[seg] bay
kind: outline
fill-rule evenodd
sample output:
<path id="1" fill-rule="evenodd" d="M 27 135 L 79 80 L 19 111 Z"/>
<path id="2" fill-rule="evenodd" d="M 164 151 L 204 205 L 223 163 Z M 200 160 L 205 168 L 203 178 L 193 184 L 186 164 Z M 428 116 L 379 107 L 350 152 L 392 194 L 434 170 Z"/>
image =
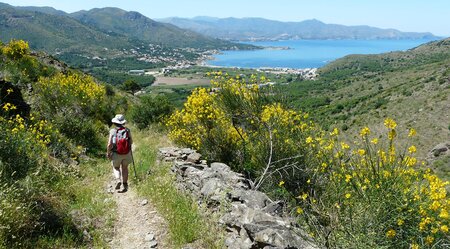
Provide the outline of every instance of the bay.
<path id="1" fill-rule="evenodd" d="M 416 39 L 414 40 L 297 40 L 277 41 L 255 42 L 244 42 L 253 45 L 266 47 L 266 49 L 259 50 L 243 51 L 221 51 L 221 54 L 214 55 L 215 59 L 206 61 L 206 65 L 226 67 L 257 68 L 265 67 L 278 68 L 318 68 L 334 60 L 350 54 L 376 54 L 393 51 L 402 51 L 413 48 L 433 40 L 423 39 Z M 276 49 L 274 48 L 284 48 L 288 47 L 291 49 Z"/>

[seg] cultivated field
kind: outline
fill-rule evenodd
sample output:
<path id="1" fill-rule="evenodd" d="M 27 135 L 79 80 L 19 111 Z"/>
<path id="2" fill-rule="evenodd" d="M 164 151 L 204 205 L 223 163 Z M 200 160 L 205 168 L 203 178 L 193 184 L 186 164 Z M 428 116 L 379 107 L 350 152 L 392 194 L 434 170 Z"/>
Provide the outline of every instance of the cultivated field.
<path id="1" fill-rule="evenodd" d="M 170 77 L 157 77 L 154 83 L 153 82 L 153 86 L 162 86 L 166 85 L 170 86 L 179 85 L 208 85 L 210 84 L 210 80 L 205 78 L 191 78 L 193 79 L 188 78 Z"/>

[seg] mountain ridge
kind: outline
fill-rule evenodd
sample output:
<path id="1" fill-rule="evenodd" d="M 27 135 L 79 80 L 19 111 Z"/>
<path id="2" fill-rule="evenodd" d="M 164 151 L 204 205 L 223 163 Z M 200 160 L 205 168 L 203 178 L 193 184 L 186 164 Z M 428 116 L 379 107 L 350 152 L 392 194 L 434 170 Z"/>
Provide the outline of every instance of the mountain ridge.
<path id="1" fill-rule="evenodd" d="M 173 17 L 158 19 L 158 21 L 170 23 L 176 25 L 181 28 L 192 30 L 213 37 L 228 40 L 244 41 L 255 40 L 305 39 L 410 39 L 439 38 L 429 32 L 404 32 L 394 29 L 383 29 L 366 25 L 349 26 L 337 24 L 328 24 L 316 19 L 311 19 L 298 22 L 285 22 L 256 17 L 236 18 L 232 17 L 224 18 L 219 18 L 203 16 L 201 17 L 187 18 Z"/>

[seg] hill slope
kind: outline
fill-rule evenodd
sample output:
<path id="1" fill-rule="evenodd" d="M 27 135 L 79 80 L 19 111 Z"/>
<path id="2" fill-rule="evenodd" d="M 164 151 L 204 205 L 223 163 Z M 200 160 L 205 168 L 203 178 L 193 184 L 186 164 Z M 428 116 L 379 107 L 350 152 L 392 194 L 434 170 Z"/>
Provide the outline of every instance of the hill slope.
<path id="1" fill-rule="evenodd" d="M 16 9 L 11 6 L 4 4 L 0 4 L 0 25 L 2 32 L 1 40 L 6 42 L 12 39 L 23 39 L 28 41 L 33 45 L 33 49 L 42 50 L 52 53 L 59 51 L 75 50 L 86 51 L 88 47 L 91 50 L 97 50 L 104 47 L 111 48 L 127 48 L 132 46 L 126 37 L 115 34 L 106 34 L 93 28 L 88 27 L 73 19 L 65 16 L 48 14 L 41 12 Z"/>
<path id="2" fill-rule="evenodd" d="M 0 19 L 1 41 L 6 42 L 12 39 L 22 39 L 28 41 L 34 50 L 43 50 L 65 61 L 70 65 L 82 69 L 88 69 L 97 68 L 101 70 L 118 69 L 123 72 L 132 69 L 142 69 L 177 64 L 186 65 L 191 63 L 209 50 L 222 49 L 253 49 L 257 47 L 251 45 L 239 44 L 203 36 L 194 32 L 181 29 L 172 25 L 156 22 L 136 12 L 129 12 L 115 8 L 96 9 L 69 14 L 49 7 L 14 7 L 0 2 Z"/>
<path id="3" fill-rule="evenodd" d="M 239 45 L 216 39 L 206 37 L 194 32 L 182 29 L 170 24 L 157 22 L 137 12 L 132 11 L 128 12 L 117 8 L 103 8 L 99 9 L 94 9 L 87 11 L 81 11 L 70 14 L 70 16 L 78 20 L 82 23 L 103 30 L 108 33 L 116 33 L 128 36 L 137 39 L 152 43 L 161 44 L 171 47 L 218 48 L 225 49 L 229 49 Z"/>
<path id="4" fill-rule="evenodd" d="M 383 29 L 367 26 L 347 26 L 335 24 L 326 24 L 317 20 L 307 20 L 300 22 L 284 22 L 269 20 L 261 18 L 223 18 L 223 19 L 208 17 L 197 17 L 192 19 L 184 18 L 173 18 L 159 19 L 161 21 L 173 24 L 181 28 L 187 29 L 213 37 L 232 40 L 268 40 L 291 39 L 411 39 L 434 38 L 433 34 L 429 33 L 423 33 L 403 32 L 393 29 Z"/>
<path id="5" fill-rule="evenodd" d="M 344 129 L 350 134 L 358 134 L 363 125 L 371 124 L 372 131 L 379 132 L 383 129 L 383 119 L 387 117 L 393 118 L 398 121 L 400 129 L 411 127 L 416 128 L 418 135 L 417 143 L 422 156 L 437 144 L 450 140 L 449 122 L 450 118 L 450 51 L 450 37 L 443 40 L 432 42 L 404 52 L 395 52 L 376 55 L 351 55 L 335 61 L 319 70 L 320 78 L 316 81 L 302 81 L 286 86 L 284 90 L 289 92 L 294 105 L 311 112 L 322 125 L 331 127 L 336 126 Z"/>

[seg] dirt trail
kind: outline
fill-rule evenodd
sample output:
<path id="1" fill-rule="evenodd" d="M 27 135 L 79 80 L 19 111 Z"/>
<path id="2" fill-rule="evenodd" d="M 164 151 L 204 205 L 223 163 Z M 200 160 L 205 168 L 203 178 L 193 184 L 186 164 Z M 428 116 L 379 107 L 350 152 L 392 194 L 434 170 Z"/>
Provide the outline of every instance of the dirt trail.
<path id="1" fill-rule="evenodd" d="M 148 200 L 138 197 L 131 184 L 128 192 L 120 193 L 116 191 L 112 191 L 117 205 L 117 219 L 114 228 L 114 237 L 110 244 L 111 248 L 115 248 L 119 249 L 124 248 L 129 249 L 164 248 L 169 248 L 167 244 L 167 223 L 157 212 L 155 208 Z M 110 184 L 111 189 L 114 184 Z"/>

